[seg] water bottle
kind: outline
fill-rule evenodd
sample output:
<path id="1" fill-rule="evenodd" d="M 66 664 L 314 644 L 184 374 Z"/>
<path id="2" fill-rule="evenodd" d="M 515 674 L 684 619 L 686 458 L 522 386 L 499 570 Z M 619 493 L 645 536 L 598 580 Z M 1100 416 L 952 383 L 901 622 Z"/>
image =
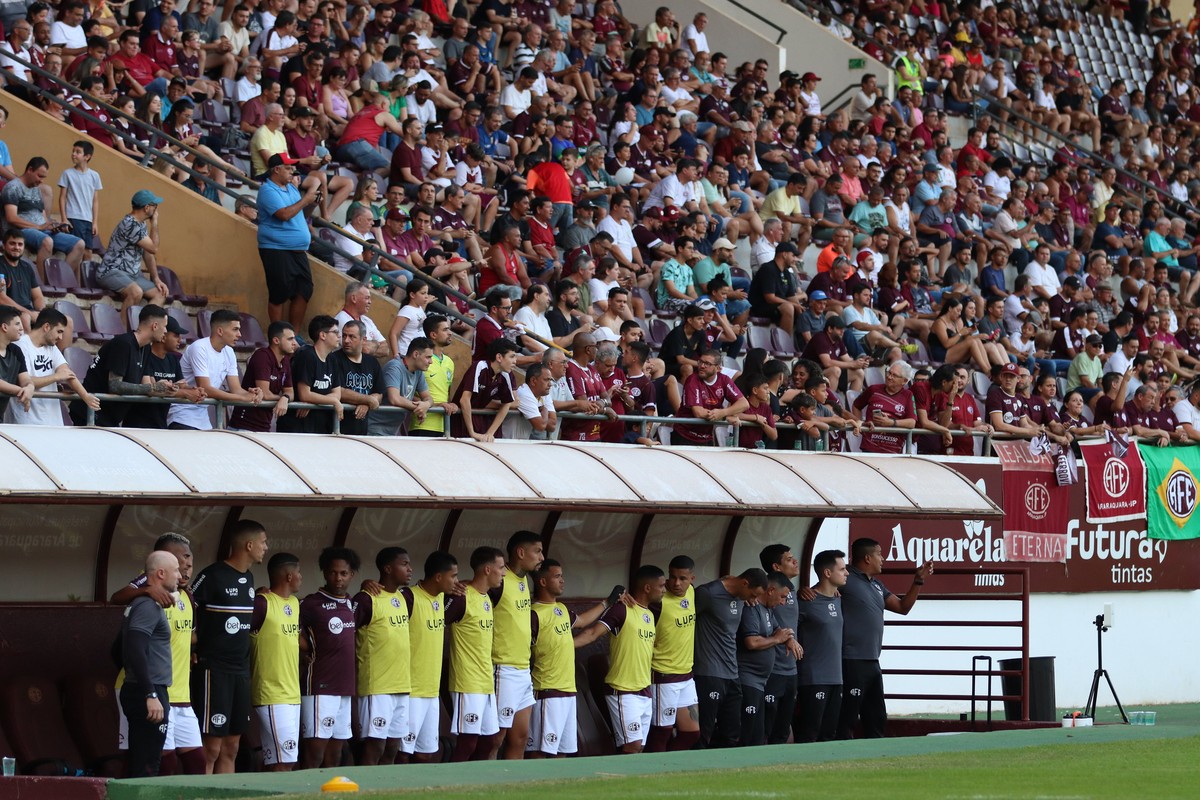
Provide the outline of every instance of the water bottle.
<path id="1" fill-rule="evenodd" d="M 7 282 L 5 273 L 0 273 L 0 292 L 6 292 L 7 286 Z"/>

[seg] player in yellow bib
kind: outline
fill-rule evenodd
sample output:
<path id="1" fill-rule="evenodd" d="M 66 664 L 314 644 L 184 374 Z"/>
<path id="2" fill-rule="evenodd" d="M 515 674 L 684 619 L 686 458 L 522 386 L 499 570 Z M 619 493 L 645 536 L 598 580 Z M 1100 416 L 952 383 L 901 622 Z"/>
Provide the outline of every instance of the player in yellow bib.
<path id="1" fill-rule="evenodd" d="M 298 556 L 287 553 L 277 553 L 268 560 L 269 590 L 256 595 L 250 627 L 251 659 L 251 703 L 259 726 L 264 769 L 268 771 L 289 771 L 295 767 L 299 754 L 301 694 L 299 670 L 300 648 L 300 603 L 297 594 L 302 582 Z"/>
<path id="2" fill-rule="evenodd" d="M 500 586 L 489 593 L 493 603 L 495 620 L 493 655 L 500 732 L 497 748 L 503 748 L 503 758 L 519 760 L 524 757 L 534 699 L 530 670 L 531 616 L 533 589 L 530 576 L 543 563 L 543 542 L 538 534 L 525 530 L 513 533 L 507 544 L 507 570 Z"/>
<path id="3" fill-rule="evenodd" d="M 199 724 L 191 705 L 190 682 L 192 644 L 194 632 L 194 604 L 187 588 L 192 576 L 193 558 L 188 537 L 172 532 L 161 535 L 155 542 L 153 550 L 168 552 L 176 556 L 179 562 L 180 578 L 178 596 L 174 597 L 149 583 L 145 572 L 114 593 L 109 602 L 118 605 L 127 605 L 138 596 L 149 596 L 163 606 L 171 632 L 172 682 L 168 692 L 168 701 L 171 707 L 159 774 L 166 775 L 181 771 L 185 774 L 204 774 L 206 767 L 203 756 Z M 119 749 L 126 750 L 128 722 L 119 703 L 120 724 Z M 117 676 L 116 687 L 118 693 L 124 682 L 124 670 Z"/>
<path id="4" fill-rule="evenodd" d="M 424 578 L 412 587 L 402 589 L 401 594 L 409 604 L 410 668 L 409 731 L 402 744 L 403 751 L 415 762 L 431 762 L 437 760 L 441 750 L 440 733 L 440 695 L 445 635 L 445 596 L 456 587 L 458 576 L 458 563 L 454 556 L 444 551 L 434 551 L 425 559 Z"/>
<path id="5" fill-rule="evenodd" d="M 577 752 L 577 709 L 575 671 L 575 629 L 584 629 L 594 624 L 609 606 L 618 601 L 624 591 L 623 587 L 617 586 L 608 599 L 579 616 L 557 600 L 566 592 L 562 564 L 547 558 L 531 576 L 536 598 L 530 613 L 532 644 L 532 678 L 536 701 L 531 718 L 526 757 L 553 757 Z"/>
<path id="6" fill-rule="evenodd" d="M 376 565 L 380 574 L 378 595 L 360 591 L 353 600 L 356 637 L 356 672 L 357 736 L 364 741 L 359 763 L 366 765 L 395 764 L 403 740 L 409 733 L 408 717 L 409 695 L 411 687 L 410 668 L 409 601 L 400 593 L 412 578 L 411 562 L 406 549 L 398 547 L 386 547 L 377 554 Z"/>
<path id="7" fill-rule="evenodd" d="M 652 664 L 656 634 L 651 608 L 662 600 L 667 579 L 661 568 L 651 565 L 643 565 L 636 571 L 630 596 L 634 602 L 631 608 L 622 603 L 613 604 L 597 622 L 578 637 L 577 647 L 586 646 L 606 633 L 611 634 L 610 667 L 605 679 L 609 690 L 607 702 L 617 747 L 621 753 L 633 754 L 643 751 L 650 729 L 653 709 L 650 689 L 652 680 Z"/>
<path id="8" fill-rule="evenodd" d="M 471 555 L 473 576 L 463 595 L 447 598 L 445 620 L 451 628 L 450 688 L 453 698 L 452 732 L 458 737 L 451 761 L 486 760 L 492 752 L 493 738 L 499 730 L 497 715 L 492 652 L 493 648 L 494 616 L 492 602 L 487 593 L 501 585 L 506 571 L 504 554 L 495 547 L 478 547 Z"/>
<path id="9" fill-rule="evenodd" d="M 692 671 L 695 651 L 695 623 L 694 560 L 686 555 L 678 555 L 669 562 L 666 589 L 660 605 L 654 607 L 656 622 L 656 635 L 653 662 L 653 692 L 654 706 L 652 728 L 646 749 L 651 752 L 690 750 L 700 738 L 698 699 Z"/>

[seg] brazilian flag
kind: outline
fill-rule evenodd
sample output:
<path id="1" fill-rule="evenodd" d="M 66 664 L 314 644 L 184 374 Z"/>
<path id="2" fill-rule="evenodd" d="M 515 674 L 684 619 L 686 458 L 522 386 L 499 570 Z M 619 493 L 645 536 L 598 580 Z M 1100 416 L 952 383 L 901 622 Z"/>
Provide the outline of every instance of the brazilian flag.
<path id="1" fill-rule="evenodd" d="M 1138 447 L 1146 468 L 1147 504 L 1147 533 L 1150 538 L 1176 540 L 1200 538 L 1200 447 L 1161 447 L 1139 442 Z"/>

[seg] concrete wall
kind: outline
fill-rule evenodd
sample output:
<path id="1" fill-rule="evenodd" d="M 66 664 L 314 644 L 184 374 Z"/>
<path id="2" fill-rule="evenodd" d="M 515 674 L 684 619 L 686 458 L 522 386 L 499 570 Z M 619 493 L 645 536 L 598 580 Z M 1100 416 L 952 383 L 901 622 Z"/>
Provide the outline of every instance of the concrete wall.
<path id="1" fill-rule="evenodd" d="M 811 18 L 781 0 L 681 0 L 670 4 L 683 30 L 699 10 L 709 14 L 709 24 L 706 33 L 712 48 L 730 55 L 731 66 L 766 56 L 771 63 L 773 76 L 786 69 L 799 74 L 812 70 L 823 79 L 818 91 L 823 99 L 831 99 L 849 84 L 858 84 L 865 73 L 876 74 L 879 84 L 892 94 L 893 72 L 888 66 L 869 57 L 858 48 L 839 39 Z M 652 22 L 655 4 L 640 5 L 626 11 L 639 26 Z M 866 69 L 849 69 L 850 59 L 866 59 Z"/>

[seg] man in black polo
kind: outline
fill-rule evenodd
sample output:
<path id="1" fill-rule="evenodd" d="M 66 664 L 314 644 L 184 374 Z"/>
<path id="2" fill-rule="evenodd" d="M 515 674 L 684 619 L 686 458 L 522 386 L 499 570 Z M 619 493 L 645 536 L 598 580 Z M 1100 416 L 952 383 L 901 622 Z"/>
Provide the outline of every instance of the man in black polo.
<path id="1" fill-rule="evenodd" d="M 841 589 L 843 616 L 843 697 L 837 733 L 839 739 L 852 738 L 856 725 L 861 721 L 865 738 L 882 738 L 885 734 L 887 717 L 884 697 L 883 680 L 879 662 L 882 646 L 885 610 L 904 615 L 908 615 L 918 598 L 920 588 L 933 572 L 933 564 L 928 562 L 916 569 L 913 583 L 902 598 L 892 594 L 876 577 L 881 574 L 884 561 L 881 545 L 872 539 L 861 538 L 854 541 L 851 548 L 852 561 L 847 582 Z"/>

